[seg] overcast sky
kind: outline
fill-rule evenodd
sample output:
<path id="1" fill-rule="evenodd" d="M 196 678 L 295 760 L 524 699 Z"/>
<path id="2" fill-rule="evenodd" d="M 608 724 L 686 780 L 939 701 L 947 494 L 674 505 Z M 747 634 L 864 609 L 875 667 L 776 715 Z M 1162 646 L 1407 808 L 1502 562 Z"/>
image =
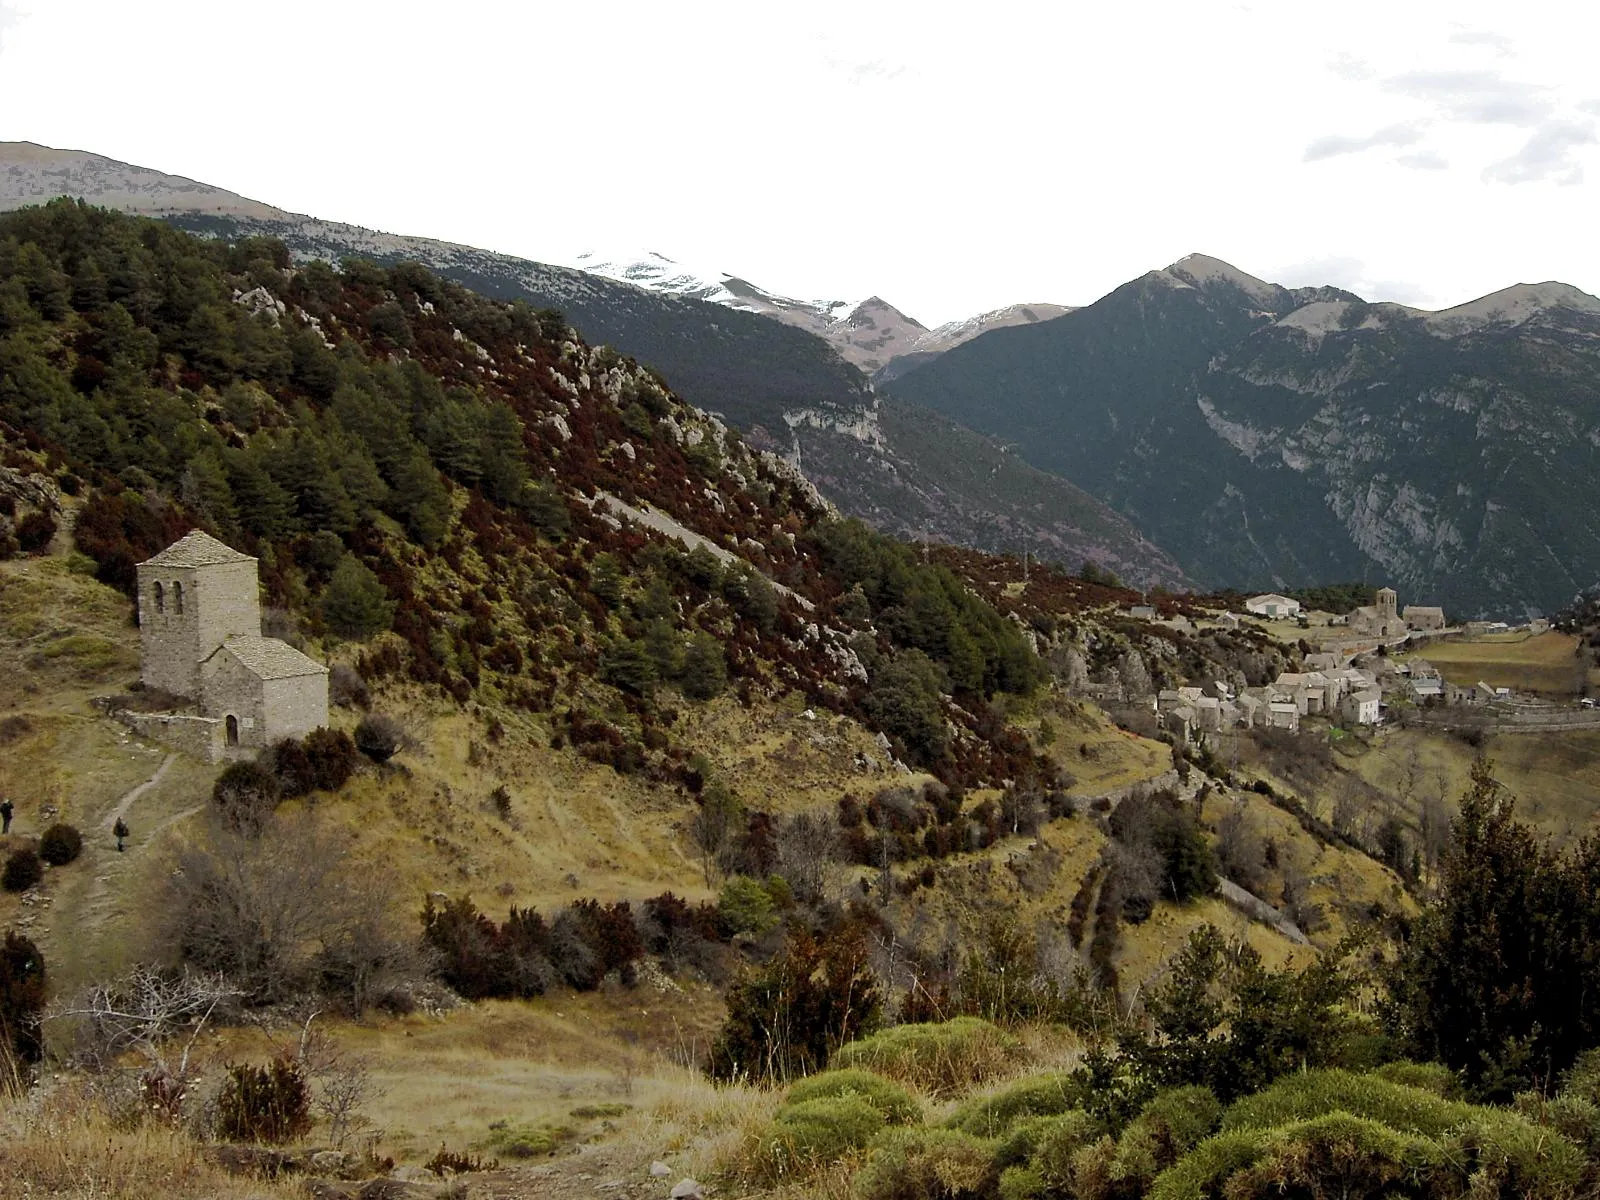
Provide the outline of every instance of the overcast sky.
<path id="1" fill-rule="evenodd" d="M 1516 282 L 1560 279 L 1599 293 L 1600 73 L 1594 65 L 1600 6 L 1544 3 L 1076 3 L 837 3 L 574 0 L 413 2 L 166 0 L 0 0 L 0 138 L 85 150 L 211 183 L 293 211 L 560 262 L 578 251 L 647 248 L 805 298 L 882 296 L 929 325 L 1014 301 L 1085 303 L 1131 277 L 1199 250 L 1286 284 L 1336 283 L 1372 298 L 1443 307 Z"/>

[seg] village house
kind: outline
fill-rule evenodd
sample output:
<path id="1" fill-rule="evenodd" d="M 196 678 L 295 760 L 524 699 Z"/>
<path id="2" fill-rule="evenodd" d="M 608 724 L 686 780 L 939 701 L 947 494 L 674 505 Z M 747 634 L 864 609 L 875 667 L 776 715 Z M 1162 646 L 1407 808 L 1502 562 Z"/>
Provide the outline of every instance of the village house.
<path id="1" fill-rule="evenodd" d="M 1247 612 L 1273 619 L 1292 619 L 1298 617 L 1302 611 L 1299 601 L 1277 594 L 1264 594 L 1249 598 L 1246 602 Z"/>
<path id="2" fill-rule="evenodd" d="M 172 694 L 199 709 L 196 713 L 129 714 L 127 718 L 138 730 L 210 761 L 240 756 L 284 738 L 299 738 L 328 722 L 328 669 L 277 638 L 262 637 L 257 561 L 200 531 L 194 531 L 136 567 L 141 648 L 141 680 L 147 689 Z"/>
<path id="3" fill-rule="evenodd" d="M 1134 619 L 1155 620 L 1157 615 L 1155 608 L 1147 604 L 1133 605 L 1128 610 L 1128 615 Z"/>
<path id="4" fill-rule="evenodd" d="M 1341 703 L 1341 715 L 1346 723 L 1370 725 L 1376 724 L 1380 721 L 1381 701 L 1381 691 L 1375 687 L 1368 687 L 1348 693 Z"/>
<path id="5" fill-rule="evenodd" d="M 1419 631 L 1436 631 L 1446 628 L 1443 607 L 1407 605 L 1402 612 L 1402 619 L 1408 628 Z"/>
<path id="6" fill-rule="evenodd" d="M 1238 615 L 1232 612 L 1225 611 L 1218 615 L 1217 620 L 1218 624 L 1227 629 L 1237 629 L 1240 624 L 1240 619 Z"/>

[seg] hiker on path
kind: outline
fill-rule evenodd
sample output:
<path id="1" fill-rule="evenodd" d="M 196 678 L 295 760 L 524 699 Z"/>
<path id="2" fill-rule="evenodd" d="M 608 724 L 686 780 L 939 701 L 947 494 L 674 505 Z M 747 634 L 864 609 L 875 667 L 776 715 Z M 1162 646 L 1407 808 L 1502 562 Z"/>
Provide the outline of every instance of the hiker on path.
<path id="1" fill-rule="evenodd" d="M 119 817 L 114 824 L 112 831 L 117 840 L 117 844 L 116 848 L 118 852 L 124 852 L 124 840 L 128 837 L 130 832 L 128 827 L 124 820 Z"/>
<path id="2" fill-rule="evenodd" d="M 10 798 L 0 800 L 0 834 L 9 834 L 14 812 L 14 806 Z"/>

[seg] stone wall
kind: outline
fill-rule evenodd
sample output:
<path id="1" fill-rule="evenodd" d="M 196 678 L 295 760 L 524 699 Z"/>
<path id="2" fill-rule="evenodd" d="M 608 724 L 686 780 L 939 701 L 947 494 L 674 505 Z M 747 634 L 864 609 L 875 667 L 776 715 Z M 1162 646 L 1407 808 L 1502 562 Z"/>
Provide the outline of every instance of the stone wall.
<path id="1" fill-rule="evenodd" d="M 143 737 L 163 744 L 203 761 L 214 763 L 226 757 L 223 722 L 215 718 L 169 713 L 143 713 L 124 710 L 114 713 L 115 717 Z"/>
<path id="2" fill-rule="evenodd" d="M 328 673 L 324 672 L 266 681 L 263 685 L 264 734 L 267 744 L 285 737 L 302 738 L 311 731 L 328 723 Z"/>
<path id="3" fill-rule="evenodd" d="M 261 680 L 241 664 L 225 647 L 204 663 L 202 687 L 207 714 L 224 721 L 231 715 L 237 722 L 237 745 L 244 749 L 259 749 L 268 743 L 266 714 Z"/>
<path id="4" fill-rule="evenodd" d="M 138 570 L 138 598 L 141 639 L 141 677 L 146 685 L 188 697 L 198 697 L 200 686 L 200 664 L 231 635 L 260 635 L 260 611 L 255 560 L 194 568 L 164 567 L 141 564 Z"/>

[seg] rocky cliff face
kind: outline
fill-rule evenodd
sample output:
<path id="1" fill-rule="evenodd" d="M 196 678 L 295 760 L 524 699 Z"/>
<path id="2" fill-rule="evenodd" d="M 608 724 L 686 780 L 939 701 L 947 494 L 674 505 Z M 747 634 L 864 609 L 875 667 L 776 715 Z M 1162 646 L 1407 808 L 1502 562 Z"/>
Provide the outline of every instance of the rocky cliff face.
<path id="1" fill-rule="evenodd" d="M 1128 516 L 1204 583 L 1264 587 L 1349 577 L 1391 582 L 1411 601 L 1443 603 L 1463 614 L 1518 615 L 1552 610 L 1600 576 L 1600 513 L 1589 491 L 1600 453 L 1600 301 L 1562 284 L 1521 285 L 1439 314 L 1365 302 L 1337 289 L 1282 289 L 1198 255 L 1126 285 L 1095 304 L 1044 326 L 1000 330 L 898 380 L 896 394 L 1018 443 L 1033 464 L 1063 473 Z"/>

